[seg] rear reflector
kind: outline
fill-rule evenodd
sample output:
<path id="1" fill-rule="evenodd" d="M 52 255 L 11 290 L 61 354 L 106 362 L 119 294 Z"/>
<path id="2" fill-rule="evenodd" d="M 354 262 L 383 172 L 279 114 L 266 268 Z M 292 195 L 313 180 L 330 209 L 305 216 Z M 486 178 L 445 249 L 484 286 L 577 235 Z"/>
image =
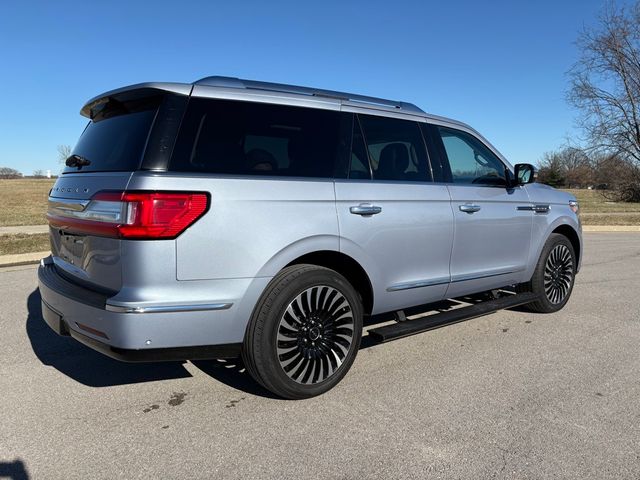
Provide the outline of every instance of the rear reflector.
<path id="1" fill-rule="evenodd" d="M 97 192 L 83 210 L 50 208 L 47 217 L 50 225 L 71 233 L 80 233 L 117 238 L 134 239 L 172 239 L 178 236 L 206 212 L 209 206 L 209 197 L 207 193 L 197 192 L 150 192 L 146 191 L 126 192 L 105 192 Z"/>
<path id="2" fill-rule="evenodd" d="M 85 325 L 80 323 L 76 322 L 76 324 L 80 329 L 97 336 L 107 339 L 109 339 L 109 338 L 106 333 L 105 333 L 101 331 Z"/>

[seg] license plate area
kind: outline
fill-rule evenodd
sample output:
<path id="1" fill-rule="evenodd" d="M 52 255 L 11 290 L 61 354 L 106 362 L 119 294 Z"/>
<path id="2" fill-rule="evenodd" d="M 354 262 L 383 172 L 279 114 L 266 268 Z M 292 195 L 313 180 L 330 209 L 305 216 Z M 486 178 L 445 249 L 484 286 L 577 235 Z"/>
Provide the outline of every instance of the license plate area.
<path id="1" fill-rule="evenodd" d="M 67 234 L 62 232 L 58 232 L 60 245 L 59 256 L 65 261 L 83 270 L 83 266 L 85 255 L 86 236 Z"/>

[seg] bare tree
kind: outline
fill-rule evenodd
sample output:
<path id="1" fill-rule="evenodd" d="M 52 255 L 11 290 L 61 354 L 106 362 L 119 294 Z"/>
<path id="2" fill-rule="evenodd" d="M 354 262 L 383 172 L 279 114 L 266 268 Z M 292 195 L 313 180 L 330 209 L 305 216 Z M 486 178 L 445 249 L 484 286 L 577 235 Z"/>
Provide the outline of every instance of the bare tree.
<path id="1" fill-rule="evenodd" d="M 538 178 L 541 183 L 546 183 L 554 187 L 563 186 L 578 188 L 586 187 L 594 182 L 594 170 L 590 159 L 586 152 L 581 149 L 573 147 L 565 147 L 557 151 L 549 152 L 545 153 L 539 163 L 539 171 Z"/>
<path id="2" fill-rule="evenodd" d="M 640 176 L 638 176 L 640 169 L 632 163 L 615 155 L 597 155 L 592 160 L 592 164 L 594 179 L 594 186 L 601 191 L 602 194 L 606 199 L 616 201 L 640 202 Z"/>
<path id="3" fill-rule="evenodd" d="M 583 32 L 578 42 L 582 52 L 581 57 L 571 70 L 572 83 L 569 98 L 570 102 L 583 112 L 579 125 L 584 128 L 591 147 L 618 152 L 632 160 L 640 163 L 640 1 L 628 11 L 623 8 L 617 9 L 611 3 L 600 18 L 600 25 L 598 29 Z"/>
<path id="4" fill-rule="evenodd" d="M 58 145 L 57 147 L 58 157 L 59 163 L 64 164 L 69 156 L 71 155 L 72 147 L 69 145 Z"/>
<path id="5" fill-rule="evenodd" d="M 570 102 L 581 111 L 579 125 L 585 134 L 588 149 L 596 155 L 613 156 L 634 166 L 640 172 L 640 0 L 630 8 L 618 7 L 612 3 L 608 4 L 600 18 L 599 24 L 596 28 L 584 31 L 577 42 L 582 52 L 580 58 L 570 71 L 571 87 L 568 97 Z M 634 182 L 640 190 L 640 174 L 635 174 L 620 183 L 618 187 Z"/>
<path id="6" fill-rule="evenodd" d="M 9 167 L 0 167 L 0 178 L 5 179 L 10 179 L 21 178 L 22 174 L 17 170 Z"/>
<path id="7" fill-rule="evenodd" d="M 562 187 L 566 184 L 566 179 L 564 175 L 557 156 L 555 152 L 545 152 L 542 158 L 539 162 L 538 177 L 538 182 L 546 184 L 555 187 Z"/>
<path id="8" fill-rule="evenodd" d="M 32 176 L 35 178 L 44 178 L 45 176 L 43 170 L 39 169 L 36 170 L 35 169 Z"/>

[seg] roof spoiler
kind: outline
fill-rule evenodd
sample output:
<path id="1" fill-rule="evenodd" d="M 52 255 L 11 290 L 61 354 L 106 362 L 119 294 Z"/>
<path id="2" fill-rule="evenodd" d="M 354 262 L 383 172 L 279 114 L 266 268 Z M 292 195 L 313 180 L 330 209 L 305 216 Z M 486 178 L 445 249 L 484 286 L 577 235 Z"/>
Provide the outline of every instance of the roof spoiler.
<path id="1" fill-rule="evenodd" d="M 129 101 L 154 95 L 160 92 L 170 92 L 182 95 L 190 95 L 193 88 L 192 84 L 172 83 L 150 82 L 146 83 L 141 83 L 127 86 L 106 92 L 87 101 L 80 111 L 80 114 L 91 119 L 94 115 L 93 113 L 97 107 L 106 103 L 111 99 L 117 100 L 121 102 Z"/>

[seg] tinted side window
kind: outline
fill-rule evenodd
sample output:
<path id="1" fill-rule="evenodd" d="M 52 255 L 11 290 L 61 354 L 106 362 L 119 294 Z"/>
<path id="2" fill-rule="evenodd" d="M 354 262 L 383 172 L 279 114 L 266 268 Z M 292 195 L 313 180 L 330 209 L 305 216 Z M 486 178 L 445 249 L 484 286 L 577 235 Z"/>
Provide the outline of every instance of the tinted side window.
<path id="1" fill-rule="evenodd" d="M 350 162 L 349 179 L 370 179 L 371 175 L 368 155 L 361 129 L 357 116 L 354 115 L 352 140 L 351 147 Z"/>
<path id="2" fill-rule="evenodd" d="M 426 148 L 418 124 L 412 121 L 365 115 L 359 115 L 369 155 L 374 179 L 385 180 L 416 181 L 420 182 L 431 181 L 428 166 Z"/>
<path id="3" fill-rule="evenodd" d="M 229 174 L 317 177 L 332 177 L 339 148 L 340 126 L 340 113 L 336 112 L 305 108 L 234 101 L 195 98 L 190 101 L 174 152 L 170 169 L 174 171 L 188 171 Z"/>
<path id="4" fill-rule="evenodd" d="M 430 165 L 434 181 L 446 183 L 451 181 L 451 177 L 448 163 L 438 128 L 434 126 L 426 123 L 421 123 L 420 125 L 423 136 L 427 145 L 427 149 L 429 156 Z"/>
<path id="5" fill-rule="evenodd" d="M 473 136 L 465 132 L 444 127 L 438 127 L 450 166 L 453 183 L 495 185 L 502 186 L 506 185 L 504 164 L 483 144 Z"/>

